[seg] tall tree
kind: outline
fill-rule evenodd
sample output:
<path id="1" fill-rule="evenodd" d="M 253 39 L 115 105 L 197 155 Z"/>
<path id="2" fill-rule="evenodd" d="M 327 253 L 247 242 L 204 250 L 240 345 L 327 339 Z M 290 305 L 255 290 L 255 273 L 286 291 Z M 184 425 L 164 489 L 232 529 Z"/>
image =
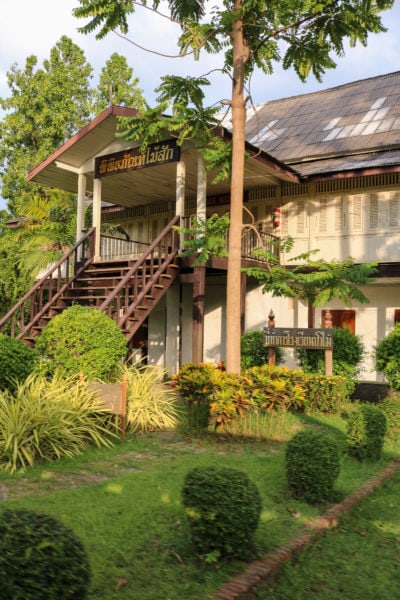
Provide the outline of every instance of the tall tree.
<path id="1" fill-rule="evenodd" d="M 7 75 L 8 86 L 11 92 L 10 96 L 0 100 L 0 106 L 5 112 L 5 116 L 0 123 L 0 174 L 2 181 L 2 197 L 8 201 L 8 208 L 14 214 L 22 214 L 24 199 L 35 194 L 43 195 L 43 191 L 38 187 L 26 182 L 26 175 L 29 169 L 40 161 L 72 135 L 90 119 L 92 107 L 91 89 L 89 83 L 93 69 L 84 56 L 83 51 L 64 35 L 50 51 L 50 57 L 43 62 L 42 68 L 38 68 L 38 59 L 33 54 L 27 58 L 24 69 L 20 69 L 17 64 L 13 64 Z"/>
<path id="2" fill-rule="evenodd" d="M 209 53 L 221 52 L 223 56 L 221 68 L 231 77 L 232 86 L 229 103 L 232 117 L 231 195 L 227 296 L 227 370 L 240 372 L 240 277 L 241 261 L 240 242 L 243 223 L 243 193 L 247 91 L 245 86 L 255 68 L 259 68 L 269 75 L 273 70 L 274 63 L 281 62 L 284 68 L 293 68 L 302 81 L 312 72 L 319 81 L 326 69 L 335 67 L 333 56 L 344 54 L 344 44 L 347 39 L 352 47 L 358 42 L 366 46 L 369 34 L 385 31 L 379 13 L 392 7 L 393 0 L 246 0 L 224 0 L 218 7 L 203 0 L 168 0 L 171 20 L 180 23 L 182 33 L 178 40 L 181 53 L 192 52 L 195 58 L 199 58 L 202 50 Z M 144 0 L 78 0 L 80 6 L 73 10 L 76 17 L 90 19 L 80 30 L 86 34 L 97 30 L 96 37 L 101 38 L 118 28 L 124 35 L 128 32 L 128 21 L 137 6 L 151 7 L 156 12 L 160 6 L 160 0 L 154 0 L 149 4 Z M 160 87 L 160 99 L 173 101 L 173 110 L 185 117 L 185 99 L 192 101 L 192 106 L 187 106 L 187 120 L 181 118 L 181 129 L 184 136 L 212 125 L 212 113 L 202 108 L 202 87 L 210 82 L 206 79 L 166 77 Z M 148 113 L 154 123 L 158 110 Z M 153 125 L 152 131 L 157 133 L 157 127 Z M 211 12 L 206 16 L 208 6 Z"/>
<path id="3" fill-rule="evenodd" d="M 122 105 L 134 108 L 142 108 L 144 103 L 142 91 L 139 87 L 139 79 L 133 76 L 133 68 L 128 65 L 126 58 L 114 52 L 101 70 L 98 86 L 94 93 L 95 97 L 95 113 L 98 113 L 105 109 L 110 103 L 118 105 Z"/>

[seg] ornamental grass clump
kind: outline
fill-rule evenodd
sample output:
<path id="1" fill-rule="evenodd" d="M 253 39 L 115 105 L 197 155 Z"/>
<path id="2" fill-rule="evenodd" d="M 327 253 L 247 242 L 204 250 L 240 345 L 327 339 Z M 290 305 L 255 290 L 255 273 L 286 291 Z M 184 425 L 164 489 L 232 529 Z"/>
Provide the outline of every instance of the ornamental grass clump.
<path id="1" fill-rule="evenodd" d="M 178 420 L 178 408 L 177 393 L 165 379 L 168 374 L 165 370 L 150 366 L 142 365 L 123 365 L 121 369 L 122 376 L 126 378 L 127 386 L 127 429 L 132 432 L 143 432 L 172 429 L 176 427 Z"/>
<path id="2" fill-rule="evenodd" d="M 258 524 L 262 507 L 261 496 L 255 483 L 250 480 L 246 473 L 230 468 L 211 467 L 197 467 L 187 473 L 182 490 L 183 503 L 188 521 L 191 534 L 191 540 L 197 554 L 207 562 L 215 562 L 224 557 L 230 558 L 249 559 L 252 553 L 254 542 L 254 537 Z"/>
<path id="3" fill-rule="evenodd" d="M 379 408 L 369 405 L 360 405 L 349 415 L 347 425 L 347 444 L 349 456 L 358 460 L 378 460 L 382 452 L 387 426 L 387 420 L 385 415 Z"/>
<path id="4" fill-rule="evenodd" d="M 57 372 L 51 379 L 32 373 L 17 389 L 14 395 L 7 392 L 0 393 L 0 468 L 10 472 L 29 467 L 41 460 L 53 460 L 79 454 L 89 445 L 110 446 L 113 433 L 109 430 L 113 423 L 108 411 L 99 399 L 90 391 L 85 383 L 77 381 L 74 377 L 65 378 Z"/>
<path id="5" fill-rule="evenodd" d="M 9 509 L 0 513 L 0 600 L 83 600 L 87 597 L 91 576 L 91 571 L 88 556 L 82 543 L 73 532 L 53 517 L 28 510 L 18 509 Z"/>
<path id="6" fill-rule="evenodd" d="M 304 429 L 295 434 L 288 443 L 286 449 L 286 472 L 289 491 L 294 497 L 304 500 L 309 503 L 315 503 L 329 501 L 333 495 L 333 488 L 340 471 L 340 452 L 338 446 L 333 438 L 324 432 L 311 429 Z"/>

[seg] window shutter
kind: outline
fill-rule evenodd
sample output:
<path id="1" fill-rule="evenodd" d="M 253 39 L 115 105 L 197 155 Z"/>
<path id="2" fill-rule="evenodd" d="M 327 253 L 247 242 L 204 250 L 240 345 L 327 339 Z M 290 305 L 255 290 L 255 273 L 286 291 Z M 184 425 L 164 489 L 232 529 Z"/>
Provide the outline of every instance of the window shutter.
<path id="1" fill-rule="evenodd" d="M 360 232 L 362 229 L 362 195 L 356 195 L 351 198 L 350 229 L 349 233 L 356 232 Z"/>
<path id="2" fill-rule="evenodd" d="M 305 232 L 305 202 L 304 200 L 300 200 L 296 202 L 296 233 L 300 234 Z"/>
<path id="3" fill-rule="evenodd" d="M 327 231 L 328 219 L 328 199 L 326 198 L 320 198 L 319 203 L 319 232 L 322 233 L 326 233 Z"/>
<path id="4" fill-rule="evenodd" d="M 369 230 L 377 230 L 379 226 L 379 195 L 376 193 L 371 193 L 369 199 Z"/>
<path id="5" fill-rule="evenodd" d="M 333 201 L 335 202 L 334 206 L 335 214 L 334 220 L 335 224 L 335 232 L 343 232 L 344 228 L 344 204 L 343 197 L 338 197 Z"/>
<path id="6" fill-rule="evenodd" d="M 389 228 L 398 228 L 399 224 L 399 192 L 395 191 L 390 193 L 389 200 Z"/>

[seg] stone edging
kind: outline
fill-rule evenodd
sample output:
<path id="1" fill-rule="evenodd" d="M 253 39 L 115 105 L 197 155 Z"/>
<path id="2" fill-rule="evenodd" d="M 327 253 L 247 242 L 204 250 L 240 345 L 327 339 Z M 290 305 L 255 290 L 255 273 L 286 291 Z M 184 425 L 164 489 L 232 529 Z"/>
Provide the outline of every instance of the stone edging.
<path id="1" fill-rule="evenodd" d="M 323 533 L 325 529 L 337 526 L 340 516 L 350 511 L 356 504 L 369 495 L 380 485 L 400 469 L 400 461 L 393 461 L 378 474 L 365 483 L 361 488 L 348 497 L 342 502 L 333 506 L 323 515 L 311 521 L 304 527 L 304 531 L 297 537 L 268 554 L 264 558 L 251 563 L 244 572 L 234 577 L 228 582 L 213 596 L 213 600 L 234 600 L 251 591 L 256 585 L 265 580 L 279 569 L 283 563 L 291 559 L 293 555 Z"/>

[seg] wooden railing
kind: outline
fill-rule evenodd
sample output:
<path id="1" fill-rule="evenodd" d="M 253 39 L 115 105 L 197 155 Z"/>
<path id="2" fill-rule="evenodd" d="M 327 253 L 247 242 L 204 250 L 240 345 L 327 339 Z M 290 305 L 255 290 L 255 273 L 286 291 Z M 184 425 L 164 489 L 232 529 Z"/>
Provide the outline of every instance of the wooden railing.
<path id="1" fill-rule="evenodd" d="M 122 330 L 125 326 L 126 322 L 149 293 L 152 287 L 167 270 L 168 266 L 173 263 L 179 252 L 179 234 L 172 228 L 179 224 L 180 217 L 176 216 L 171 221 L 127 272 L 114 289 L 100 306 L 99 310 L 103 311 L 116 321 Z"/>
<path id="2" fill-rule="evenodd" d="M 242 235 L 241 254 L 243 258 L 255 260 L 262 262 L 267 262 L 267 258 L 261 254 L 257 256 L 256 250 L 260 250 L 266 252 L 274 257 L 278 263 L 280 254 L 279 249 L 279 237 L 272 234 L 248 228 L 244 228 Z M 193 216 L 182 217 L 182 227 L 190 230 Z M 228 250 L 228 231 L 226 235 L 226 250 Z M 184 243 L 190 234 L 186 234 L 183 238 L 183 243 Z"/>
<path id="3" fill-rule="evenodd" d="M 105 235 L 101 235 L 100 242 L 100 256 L 103 261 L 107 261 L 119 259 L 122 260 L 128 260 L 134 258 L 138 258 L 146 249 L 149 245 L 148 243 L 130 240 L 127 240 L 123 238 L 114 237 Z"/>
<path id="4" fill-rule="evenodd" d="M 93 260 L 94 252 L 94 239 L 95 229 L 91 228 L 84 235 L 64 256 L 49 269 L 45 276 L 35 283 L 32 287 L 20 300 L 0 321 L 0 332 L 4 332 L 13 337 L 21 338 L 29 335 L 31 330 L 55 303 L 72 282 L 76 279 Z"/>

